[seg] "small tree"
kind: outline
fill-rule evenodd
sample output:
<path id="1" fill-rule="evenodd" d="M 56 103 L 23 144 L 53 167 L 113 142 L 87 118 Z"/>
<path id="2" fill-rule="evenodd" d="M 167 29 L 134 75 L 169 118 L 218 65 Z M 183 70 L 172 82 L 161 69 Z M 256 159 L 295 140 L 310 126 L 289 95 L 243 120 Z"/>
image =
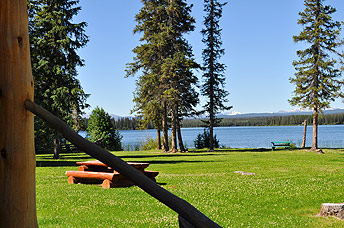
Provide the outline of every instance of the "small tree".
<path id="1" fill-rule="evenodd" d="M 194 141 L 195 148 L 199 149 L 206 148 L 210 148 L 210 134 L 209 129 L 204 129 L 204 130 L 203 134 L 198 134 L 195 140 Z M 219 140 L 217 140 L 216 135 L 213 138 L 213 147 L 215 148 L 219 148 Z"/>
<path id="2" fill-rule="evenodd" d="M 118 151 L 122 150 L 122 146 L 121 141 L 122 137 L 117 129 L 116 130 L 113 124 L 112 124 L 110 115 L 106 112 L 105 112 L 103 108 L 96 107 L 92 112 L 92 113 L 88 122 L 87 133 L 90 137 L 90 140 L 94 142 L 98 143 L 106 149 L 109 150 L 114 151 Z"/>
<path id="3" fill-rule="evenodd" d="M 305 10 L 299 13 L 301 17 L 297 23 L 304 26 L 303 32 L 302 30 L 299 35 L 293 37 L 295 42 L 305 42 L 311 45 L 304 50 L 299 50 L 297 53 L 299 60 L 292 62 L 296 69 L 295 78 L 290 78 L 290 82 L 295 84 L 294 97 L 289 102 L 293 105 L 298 105 L 304 108 L 309 108 L 313 110 L 313 140 L 311 150 L 316 150 L 318 147 L 318 115 L 323 109 L 329 107 L 330 102 L 339 97 L 343 97 L 344 95 L 340 90 L 344 83 L 340 79 L 342 71 L 338 63 L 343 60 L 344 55 L 338 52 L 337 48 L 344 44 L 340 37 L 341 23 L 337 21 L 333 21 L 331 15 L 336 12 L 335 8 L 323 5 L 324 0 L 304 0 Z M 333 58 L 337 55 L 337 59 Z"/>

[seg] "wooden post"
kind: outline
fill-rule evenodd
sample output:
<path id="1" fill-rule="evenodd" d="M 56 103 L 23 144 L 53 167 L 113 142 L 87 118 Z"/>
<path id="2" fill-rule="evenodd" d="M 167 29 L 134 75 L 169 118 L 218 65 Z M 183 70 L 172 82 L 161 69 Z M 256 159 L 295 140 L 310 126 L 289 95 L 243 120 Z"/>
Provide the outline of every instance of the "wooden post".
<path id="1" fill-rule="evenodd" d="M 303 135 L 303 139 L 301 148 L 305 148 L 306 138 L 307 124 L 307 120 L 304 120 L 304 126 Z"/>
<path id="2" fill-rule="evenodd" d="M 35 160 L 33 130 L 33 115 L 25 109 L 24 103 L 26 99 L 33 99 L 33 83 L 30 60 L 28 28 L 27 0 L 1 0 L 0 3 L 0 148 L 1 152 L 0 159 L 0 227 L 23 228 L 33 228 L 37 227 L 35 186 Z"/>

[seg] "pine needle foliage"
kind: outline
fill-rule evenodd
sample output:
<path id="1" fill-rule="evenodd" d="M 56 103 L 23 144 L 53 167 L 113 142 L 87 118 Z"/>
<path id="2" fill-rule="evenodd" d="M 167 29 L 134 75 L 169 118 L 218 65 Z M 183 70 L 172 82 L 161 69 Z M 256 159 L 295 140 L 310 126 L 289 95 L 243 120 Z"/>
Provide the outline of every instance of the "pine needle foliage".
<path id="1" fill-rule="evenodd" d="M 78 122 L 83 109 L 88 106 L 86 100 L 88 96 L 83 90 L 81 86 L 80 81 L 76 78 L 78 74 L 77 67 L 84 65 L 83 61 L 78 55 L 77 50 L 83 47 L 87 44 L 88 38 L 84 30 L 87 25 L 85 22 L 77 23 L 73 23 L 73 18 L 81 9 L 78 5 L 79 1 L 67 0 L 28 0 L 29 17 L 29 26 L 31 49 L 31 56 L 32 68 L 35 86 L 35 101 L 48 110 L 72 125 Z M 55 131 L 55 150 L 58 150 L 59 143 L 61 136 Z M 58 151 L 55 151 L 55 157 L 58 157 Z M 40 144 L 38 139 L 36 143 Z"/>
<path id="2" fill-rule="evenodd" d="M 338 48 L 343 45 L 343 41 L 340 36 L 341 26 L 341 22 L 332 20 L 332 14 L 336 12 L 336 9 L 328 5 L 324 5 L 325 0 L 304 0 L 305 10 L 299 13 L 300 17 L 298 24 L 302 25 L 303 29 L 300 34 L 293 37 L 295 42 L 303 42 L 309 45 L 306 49 L 297 51 L 297 55 L 299 59 L 293 62 L 296 72 L 295 77 L 290 78 L 290 82 L 296 85 L 292 99 L 289 100 L 290 104 L 299 106 L 303 108 L 309 108 L 313 110 L 313 139 L 312 150 L 317 149 L 317 137 L 318 113 L 325 108 L 329 107 L 331 102 L 344 95 L 341 89 L 344 83 L 342 77 L 342 68 L 339 64 L 343 62 L 344 55 L 339 52 Z"/>
<path id="3" fill-rule="evenodd" d="M 219 119 L 215 118 L 217 113 L 222 110 L 228 110 L 232 108 L 232 106 L 226 106 L 225 103 L 228 102 L 227 96 L 230 94 L 224 89 L 225 83 L 225 72 L 226 66 L 218 60 L 224 55 L 225 51 L 222 47 L 221 30 L 219 25 L 220 19 L 222 16 L 222 8 L 228 3 L 221 3 L 216 0 L 204 0 L 204 10 L 207 14 L 204 19 L 204 24 L 205 28 L 201 31 L 203 37 L 202 41 L 206 47 L 202 52 L 204 73 L 203 76 L 204 82 L 201 89 L 201 94 L 207 98 L 207 102 L 203 107 L 205 112 L 209 113 L 209 120 L 206 122 L 210 131 L 210 142 L 209 144 L 212 151 L 214 148 L 214 143 L 213 128 L 219 123 Z"/>
<path id="4" fill-rule="evenodd" d="M 198 102 L 198 94 L 193 87 L 197 84 L 197 77 L 193 74 L 192 70 L 198 67 L 194 60 L 191 47 L 183 36 L 184 34 L 194 30 L 195 19 L 190 15 L 191 9 L 184 0 L 142 0 L 143 6 L 135 17 L 137 24 L 133 32 L 142 34 L 141 39 L 141 44 L 132 50 L 135 53 L 134 62 L 127 64 L 127 77 L 139 73 L 136 83 L 136 89 L 134 93 L 134 98 L 135 106 L 132 112 L 136 112 L 141 119 L 142 127 L 146 127 L 148 122 L 153 122 L 157 129 L 162 129 L 164 133 L 164 150 L 168 150 L 167 139 L 168 122 L 170 117 L 172 129 L 175 133 L 176 123 L 183 116 L 187 115 L 193 111 Z"/>

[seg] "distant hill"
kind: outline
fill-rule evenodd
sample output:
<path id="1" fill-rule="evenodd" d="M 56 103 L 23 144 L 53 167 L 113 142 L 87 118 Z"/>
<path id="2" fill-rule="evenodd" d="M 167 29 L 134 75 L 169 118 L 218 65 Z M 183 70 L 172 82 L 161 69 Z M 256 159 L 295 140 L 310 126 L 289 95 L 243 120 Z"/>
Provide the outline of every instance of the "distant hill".
<path id="1" fill-rule="evenodd" d="M 269 117 L 288 116 L 308 115 L 312 115 L 313 112 L 311 111 L 279 111 L 281 112 L 265 113 L 251 113 L 243 114 L 227 115 L 221 114 L 217 116 L 220 118 L 245 118 L 264 117 Z M 344 109 L 330 109 L 324 111 L 324 115 L 333 114 L 339 114 L 344 113 Z"/>

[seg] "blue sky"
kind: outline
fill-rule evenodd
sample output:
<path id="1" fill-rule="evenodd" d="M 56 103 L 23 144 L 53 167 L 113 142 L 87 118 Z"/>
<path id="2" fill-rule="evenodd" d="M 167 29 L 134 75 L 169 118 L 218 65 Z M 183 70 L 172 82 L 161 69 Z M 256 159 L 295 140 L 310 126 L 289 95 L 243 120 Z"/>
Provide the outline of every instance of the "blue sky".
<path id="1" fill-rule="evenodd" d="M 274 112 L 296 108 L 289 105 L 288 101 L 291 97 L 295 85 L 289 84 L 289 77 L 293 77 L 294 71 L 292 61 L 297 59 L 295 52 L 305 46 L 293 42 L 292 36 L 297 35 L 302 28 L 297 24 L 298 12 L 304 9 L 303 0 L 229 0 L 224 9 L 221 22 L 223 46 L 226 52 L 220 61 L 227 65 L 226 76 L 226 90 L 230 92 L 228 105 L 233 105 L 232 111 L 241 113 Z M 85 61 L 85 66 L 79 69 L 79 79 L 86 93 L 91 94 L 88 100 L 92 110 L 97 106 L 102 107 L 109 113 L 125 116 L 129 115 L 133 105 L 132 100 L 135 87 L 135 78 L 124 78 L 125 74 L 126 63 L 131 62 L 133 57 L 132 49 L 139 45 L 140 35 L 133 35 L 133 29 L 135 25 L 134 17 L 142 5 L 140 0 L 119 1 L 115 0 L 79 0 L 82 9 L 75 19 L 76 22 L 85 21 L 89 24 L 85 33 L 90 36 L 90 41 L 86 47 L 77 51 Z M 202 23 L 204 14 L 202 0 L 188 0 L 187 2 L 194 5 L 192 13 L 196 20 L 196 30 L 186 36 L 193 48 L 196 61 L 202 63 L 201 54 L 204 47 L 201 41 L 202 37 L 200 31 L 203 27 Z M 328 0 L 324 3 L 334 6 L 337 10 L 334 19 L 339 20 L 344 20 L 344 0 Z M 338 100 L 330 106 L 344 109 L 343 101 Z M 196 73 L 201 80 L 201 72 Z M 203 97 L 200 104 L 204 103 Z"/>

